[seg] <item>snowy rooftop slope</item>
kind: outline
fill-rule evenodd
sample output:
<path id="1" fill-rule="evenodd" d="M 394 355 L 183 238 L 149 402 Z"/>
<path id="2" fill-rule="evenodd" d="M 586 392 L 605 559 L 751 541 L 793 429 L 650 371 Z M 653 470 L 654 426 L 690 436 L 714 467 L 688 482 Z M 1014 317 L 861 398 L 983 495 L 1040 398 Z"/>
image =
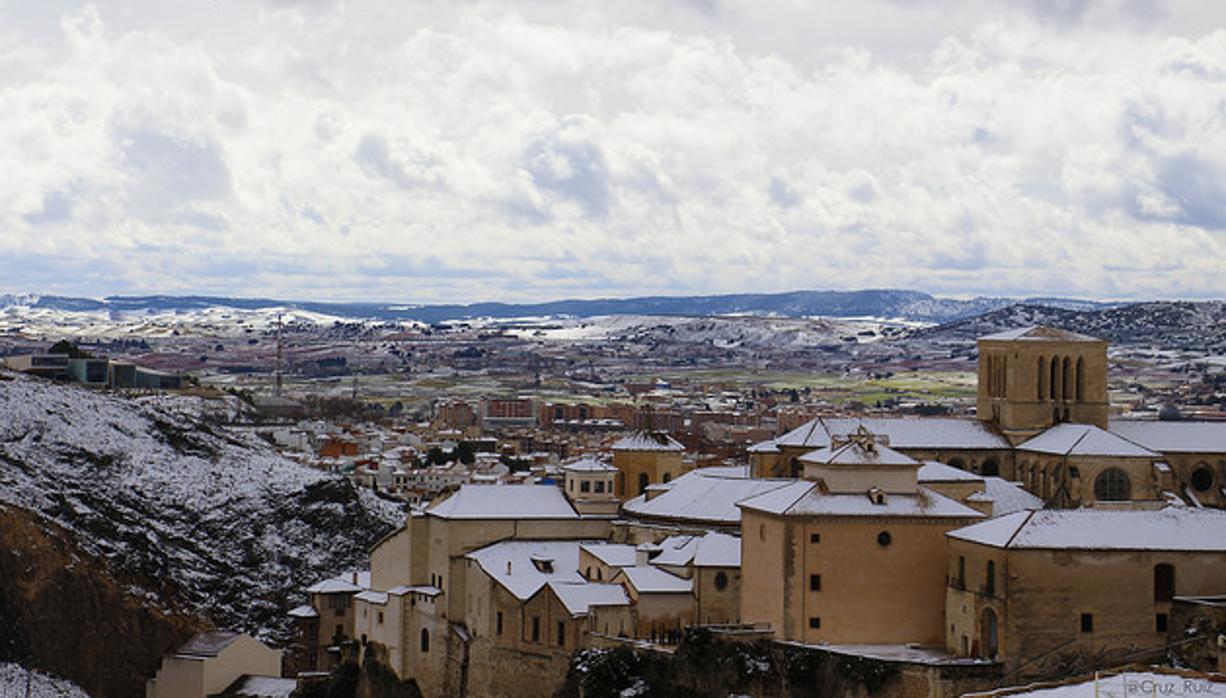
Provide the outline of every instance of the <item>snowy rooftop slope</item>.
<path id="1" fill-rule="evenodd" d="M 949 465 L 934 461 L 925 461 L 919 469 L 917 477 L 920 483 L 929 482 L 984 482 L 984 477 Z"/>
<path id="2" fill-rule="evenodd" d="M 634 566 L 636 559 L 635 547 L 628 544 L 604 543 L 583 544 L 581 548 L 589 553 L 605 564 L 614 567 Z"/>
<path id="3" fill-rule="evenodd" d="M 587 614 L 592 606 L 620 606 L 629 604 L 629 599 L 623 586 L 619 584 L 593 583 L 580 583 L 551 581 L 548 584 L 572 616 L 582 616 Z"/>
<path id="4" fill-rule="evenodd" d="M 612 446 L 612 450 L 637 451 L 684 451 L 684 446 L 668 434 L 663 432 L 637 431 L 618 440 Z"/>
<path id="5" fill-rule="evenodd" d="M 281 637 L 288 631 L 287 609 L 295 590 L 304 584 L 336 573 L 365 559 L 367 546 L 404 517 L 398 507 L 353 488 L 344 478 L 315 471 L 277 456 L 264 442 L 248 434 L 227 431 L 188 416 L 78 388 L 17 376 L 0 384 L 0 502 L 39 513 L 76 534 L 80 544 L 122 575 L 179 588 L 183 601 L 221 626 Z M 132 587 L 133 595 L 146 595 L 146 590 Z"/>
<path id="6" fill-rule="evenodd" d="M 971 419 L 910 417 L 906 418 L 817 418 L 772 441 L 779 446 L 823 448 L 830 445 L 832 436 L 844 436 L 853 434 L 862 426 L 875 435 L 887 437 L 889 446 L 896 449 L 937 449 L 946 448 L 1006 450 L 1010 448 L 1007 441 L 980 421 Z"/>
<path id="7" fill-rule="evenodd" d="M 627 501 L 623 506 L 623 511 L 630 516 L 701 522 L 716 524 L 737 524 L 740 520 L 740 511 L 737 507 L 737 503 L 747 498 L 786 486 L 789 481 L 729 477 L 699 469 L 685 474 L 664 486 L 668 490 L 647 502 L 643 495 Z"/>
<path id="8" fill-rule="evenodd" d="M 1093 425 L 1064 423 L 1056 425 L 1019 445 L 1018 450 L 1059 455 L 1088 456 L 1157 458 L 1158 454 L 1127 439 Z"/>
<path id="9" fill-rule="evenodd" d="M 1226 452 L 1226 422 L 1121 421 L 1111 421 L 1107 427 L 1111 432 L 1154 451 L 1165 452 L 1212 453 Z"/>
<path id="10" fill-rule="evenodd" d="M 32 670 L 28 670 L 16 664 L 0 663 L 0 697 L 10 698 L 89 698 L 88 694 L 72 682 Z"/>
<path id="11" fill-rule="evenodd" d="M 968 518 L 982 518 L 982 514 L 947 497 L 921 487 L 918 494 L 889 494 L 883 503 L 875 503 L 865 494 L 823 494 L 818 489 L 816 483 L 808 481 L 797 481 L 785 488 L 743 501 L 740 506 L 746 509 L 787 516 L 809 516 L 813 515 L 840 516 Z"/>
<path id="12" fill-rule="evenodd" d="M 802 455 L 799 460 L 803 462 L 824 465 L 892 466 L 911 466 L 918 465 L 917 461 L 887 446 L 876 444 L 870 449 L 853 440 L 836 448 L 830 447 L 820 448 Z"/>
<path id="13" fill-rule="evenodd" d="M 636 566 L 632 567 L 622 568 L 621 573 L 630 584 L 640 593 L 689 593 L 692 588 L 692 580 L 679 577 L 656 567 L 650 566 Z"/>
<path id="14" fill-rule="evenodd" d="M 983 476 L 985 488 L 984 496 L 993 502 L 992 516 L 1000 516 L 1022 510 L 1033 510 L 1043 508 L 1044 502 L 1041 498 L 1028 492 L 1018 483 L 1011 482 L 997 476 Z"/>
<path id="15" fill-rule="evenodd" d="M 579 550 L 580 545 L 597 542 L 581 540 L 544 541 L 511 540 L 492 544 L 469 553 L 465 557 L 476 562 L 486 574 L 522 601 L 528 599 L 549 582 L 584 583 L 584 579 L 578 572 Z"/>
<path id="16" fill-rule="evenodd" d="M 670 536 L 659 542 L 657 546 L 660 552 L 651 558 L 651 563 L 657 565 L 681 567 L 688 565 L 693 559 L 698 549 L 699 537 L 692 535 L 676 535 Z"/>
<path id="17" fill-rule="evenodd" d="M 1226 511 L 1187 507 L 1169 507 L 1159 510 L 1112 510 L 1100 509 L 1046 510 L 1016 513 L 956 530 L 947 534 L 951 538 L 1013 549 L 1156 550 L 1213 552 L 1226 552 Z"/>
<path id="18" fill-rule="evenodd" d="M 709 532 L 700 539 L 697 551 L 694 558 L 694 566 L 699 567 L 740 567 L 741 561 L 741 538 L 718 532 Z"/>
<path id="19" fill-rule="evenodd" d="M 593 458 L 584 458 L 564 465 L 563 464 L 562 469 L 570 472 L 617 472 L 616 467 Z"/>
<path id="20" fill-rule="evenodd" d="M 439 501 L 426 510 L 428 514 L 446 519 L 577 519 L 578 515 L 558 487 L 551 485 L 463 485 L 446 499 Z"/>

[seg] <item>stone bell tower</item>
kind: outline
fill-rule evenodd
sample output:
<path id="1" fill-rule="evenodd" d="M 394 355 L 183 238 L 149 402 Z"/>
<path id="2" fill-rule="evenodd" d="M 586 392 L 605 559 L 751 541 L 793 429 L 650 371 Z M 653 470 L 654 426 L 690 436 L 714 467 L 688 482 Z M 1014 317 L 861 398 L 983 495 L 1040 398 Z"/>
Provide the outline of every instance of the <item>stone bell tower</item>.
<path id="1" fill-rule="evenodd" d="M 1091 424 L 1106 429 L 1108 412 L 1106 341 L 1064 330 L 1042 326 L 1035 326 L 988 335 L 978 339 L 979 362 L 977 411 L 979 420 L 993 423 L 1015 445 L 1057 423 L 1068 422 Z"/>

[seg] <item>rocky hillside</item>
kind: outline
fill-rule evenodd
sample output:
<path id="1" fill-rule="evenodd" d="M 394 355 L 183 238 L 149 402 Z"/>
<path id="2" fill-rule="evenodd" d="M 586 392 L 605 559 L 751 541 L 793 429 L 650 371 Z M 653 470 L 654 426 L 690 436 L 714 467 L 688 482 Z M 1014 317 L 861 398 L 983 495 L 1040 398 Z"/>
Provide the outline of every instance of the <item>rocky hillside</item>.
<path id="1" fill-rule="evenodd" d="M 912 332 L 912 338 L 961 343 L 974 341 L 977 337 L 1007 329 L 1042 324 L 1103 338 L 1114 344 L 1144 345 L 1165 349 L 1190 350 L 1219 353 L 1226 351 L 1226 304 L 1220 301 L 1178 302 L 1150 302 L 1093 310 L 1076 310 L 1023 304 L 1015 305 L 970 318 Z"/>
<path id="2" fill-rule="evenodd" d="M 124 695 L 99 688 L 98 677 L 66 658 L 98 656 L 97 667 L 121 660 L 132 673 L 141 660 L 116 654 L 124 643 L 144 644 L 132 653 L 153 658 L 204 624 L 246 630 L 274 641 L 288 638 L 287 605 L 301 601 L 293 595 L 300 586 L 364 563 L 368 546 L 401 521 L 400 507 L 353 488 L 347 480 L 302 467 L 275 454 L 262 441 L 199 421 L 192 414 L 0 372 L 0 512 L 5 540 L 0 545 L 0 659 L 54 670 L 95 694 Z"/>

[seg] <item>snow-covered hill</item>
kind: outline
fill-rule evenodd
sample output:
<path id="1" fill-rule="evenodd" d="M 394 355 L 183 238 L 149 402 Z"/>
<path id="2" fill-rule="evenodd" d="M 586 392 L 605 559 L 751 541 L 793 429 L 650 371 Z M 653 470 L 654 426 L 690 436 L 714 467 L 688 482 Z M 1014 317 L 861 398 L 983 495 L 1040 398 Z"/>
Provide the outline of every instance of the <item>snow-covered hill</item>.
<path id="1" fill-rule="evenodd" d="M 88 694 L 70 681 L 50 676 L 41 672 L 26 669 L 16 664 L 0 663 L 0 698 L 88 698 Z"/>
<path id="2" fill-rule="evenodd" d="M 168 410 L 154 403 L 139 403 L 0 371 L 0 501 L 39 514 L 71 532 L 82 549 L 106 561 L 115 578 L 129 584 L 129 594 L 159 603 L 166 588 L 176 591 L 176 604 L 184 604 L 220 626 L 246 630 L 274 639 L 285 639 L 288 628 L 283 614 L 297 587 L 363 563 L 367 547 L 403 519 L 400 507 L 353 488 L 346 479 L 309 469 L 278 456 L 264 443 L 248 435 L 232 433 L 193 418 L 188 411 Z M 129 580 L 157 580 L 163 589 L 144 588 Z"/>

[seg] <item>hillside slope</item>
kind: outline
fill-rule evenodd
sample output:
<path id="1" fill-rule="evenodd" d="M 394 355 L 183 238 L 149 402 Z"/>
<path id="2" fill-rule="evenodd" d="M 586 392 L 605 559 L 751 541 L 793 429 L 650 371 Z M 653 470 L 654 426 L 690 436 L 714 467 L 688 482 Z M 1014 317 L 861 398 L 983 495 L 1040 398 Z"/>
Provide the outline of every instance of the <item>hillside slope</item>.
<path id="1" fill-rule="evenodd" d="M 226 431 L 181 412 L 0 372 L 0 506 L 9 505 L 53 536 L 69 537 L 64 555 L 98 561 L 126 599 L 135 599 L 168 616 L 197 615 L 218 626 L 249 631 L 271 640 L 287 639 L 289 628 L 284 613 L 298 586 L 364 563 L 368 546 L 403 520 L 399 506 L 357 490 L 344 478 L 311 470 L 282 458 L 254 436 Z M 32 592 L 7 575 L 0 579 L 0 598 L 26 600 Z M 2 656 L 18 651 L 0 624 L 0 659 L 23 660 L 21 656 Z M 32 576 L 53 574 L 36 564 L 22 572 L 22 584 Z M 95 599 L 80 600 L 104 607 L 114 599 L 94 588 Z M 63 626 L 63 647 L 79 629 Z M 80 676 L 60 671 L 87 688 Z"/>

